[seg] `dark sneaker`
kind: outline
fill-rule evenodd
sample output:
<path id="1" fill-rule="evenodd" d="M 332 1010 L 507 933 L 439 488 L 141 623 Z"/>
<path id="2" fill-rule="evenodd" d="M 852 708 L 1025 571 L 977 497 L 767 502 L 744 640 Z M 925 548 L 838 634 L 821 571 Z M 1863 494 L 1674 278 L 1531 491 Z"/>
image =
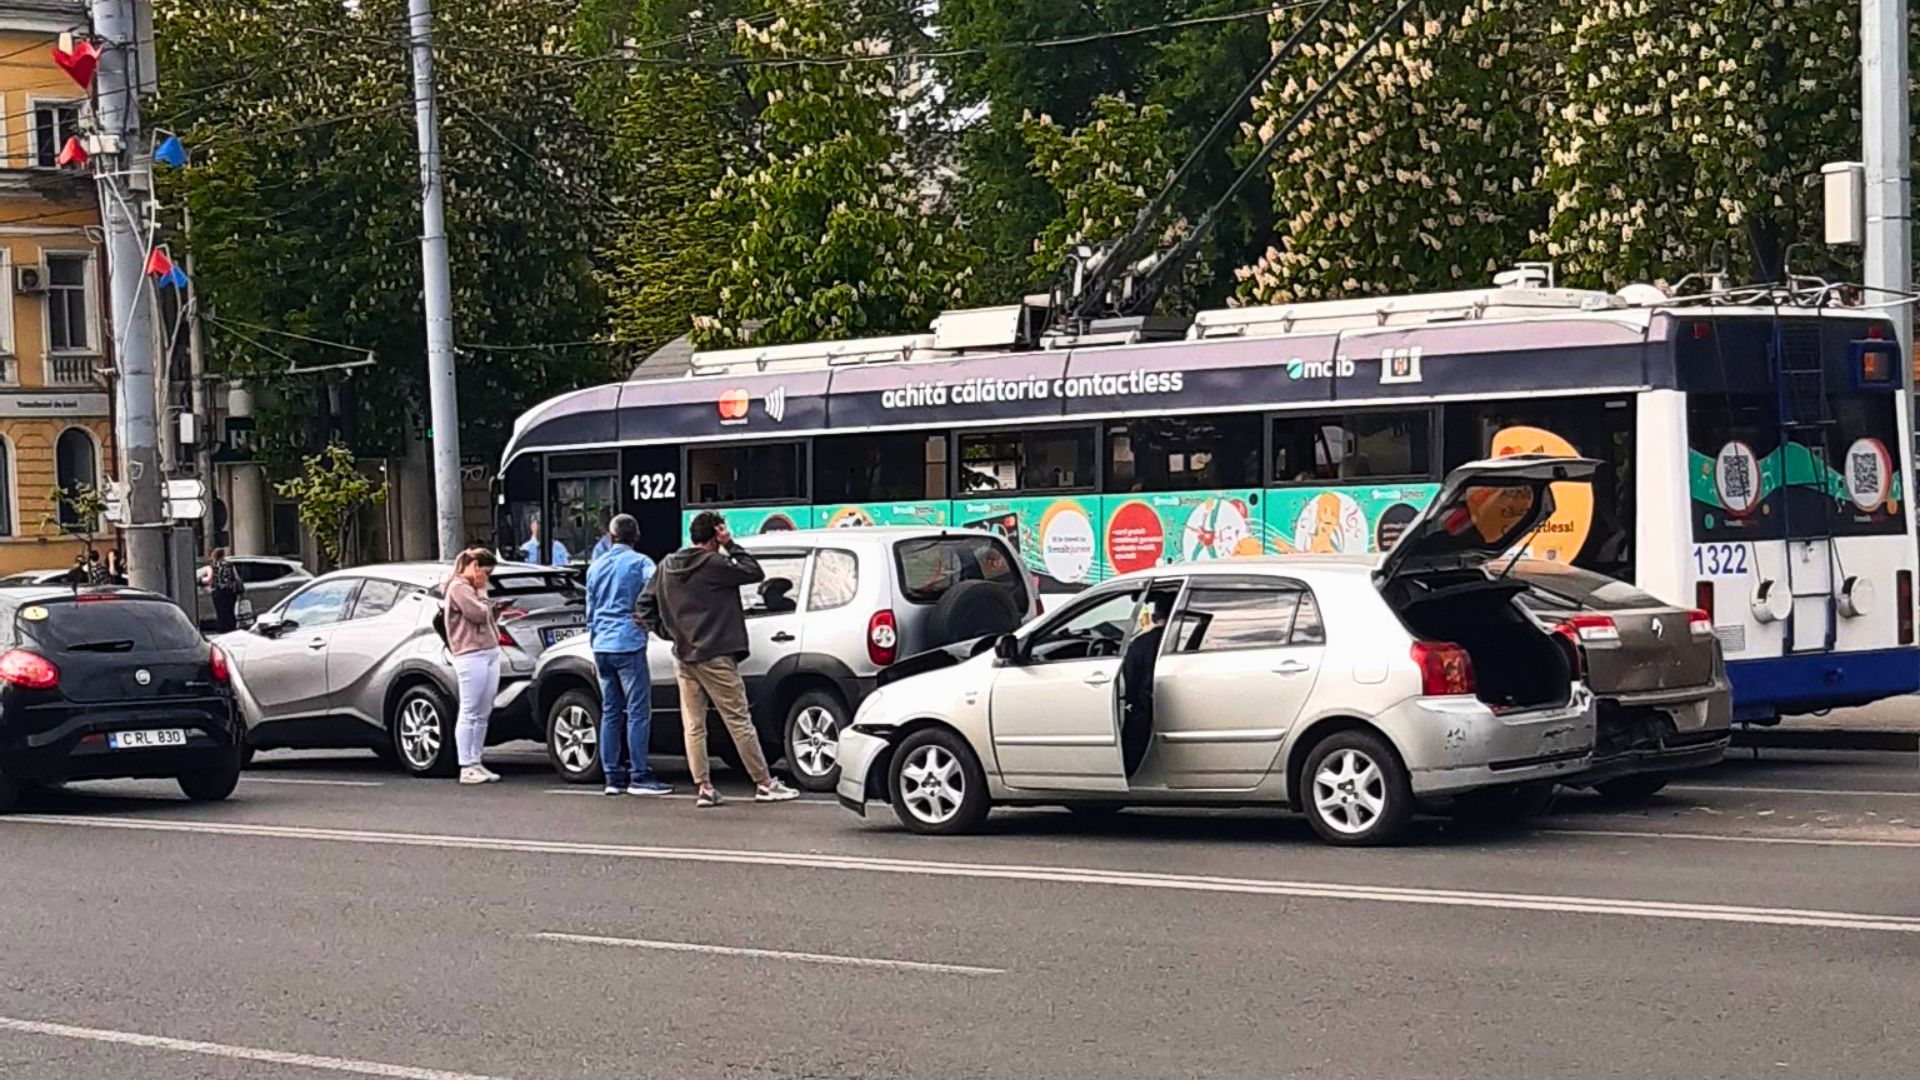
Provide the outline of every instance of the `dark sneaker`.
<path id="1" fill-rule="evenodd" d="M 701 789 L 696 798 L 696 808 L 711 808 L 719 806 L 724 801 L 718 790 L 711 788 Z"/>
<path id="2" fill-rule="evenodd" d="M 789 801 L 799 797 L 799 791 L 785 785 L 781 780 L 777 779 L 770 780 L 766 785 L 755 788 L 755 802 L 766 803 Z"/>
<path id="3" fill-rule="evenodd" d="M 664 796 L 672 793 L 673 787 L 655 778 L 649 778 L 632 782 L 625 788 L 625 794 L 633 796 Z"/>

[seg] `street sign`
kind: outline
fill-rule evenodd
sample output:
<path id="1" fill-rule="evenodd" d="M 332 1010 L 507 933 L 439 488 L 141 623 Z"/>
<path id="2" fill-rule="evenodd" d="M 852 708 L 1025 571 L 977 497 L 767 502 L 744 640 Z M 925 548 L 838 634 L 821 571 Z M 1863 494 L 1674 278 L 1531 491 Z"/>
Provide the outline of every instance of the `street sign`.
<path id="1" fill-rule="evenodd" d="M 167 517 L 176 520 L 196 520 L 206 517 L 207 511 L 205 499 L 193 498 L 187 499 L 169 498 L 167 505 Z"/>
<path id="2" fill-rule="evenodd" d="M 166 482 L 165 497 L 170 500 L 204 500 L 206 493 L 204 481 L 196 478 L 172 479 Z"/>

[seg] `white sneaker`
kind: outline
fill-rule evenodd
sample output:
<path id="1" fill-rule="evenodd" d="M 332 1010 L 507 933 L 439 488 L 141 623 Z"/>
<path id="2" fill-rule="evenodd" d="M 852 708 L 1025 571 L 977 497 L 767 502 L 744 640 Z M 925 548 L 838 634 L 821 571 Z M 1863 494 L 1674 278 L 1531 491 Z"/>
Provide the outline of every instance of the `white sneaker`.
<path id="1" fill-rule="evenodd" d="M 787 801 L 799 798 L 799 792 L 775 778 L 770 780 L 768 784 L 756 788 L 754 798 L 756 802 L 766 803 Z"/>
<path id="2" fill-rule="evenodd" d="M 503 779 L 500 775 L 482 765 L 473 766 L 483 775 L 485 782 L 497 782 Z"/>
<path id="3" fill-rule="evenodd" d="M 475 785 L 488 783 L 489 779 L 485 770 L 477 766 L 468 766 L 461 768 L 459 776 L 459 783 L 463 785 Z"/>

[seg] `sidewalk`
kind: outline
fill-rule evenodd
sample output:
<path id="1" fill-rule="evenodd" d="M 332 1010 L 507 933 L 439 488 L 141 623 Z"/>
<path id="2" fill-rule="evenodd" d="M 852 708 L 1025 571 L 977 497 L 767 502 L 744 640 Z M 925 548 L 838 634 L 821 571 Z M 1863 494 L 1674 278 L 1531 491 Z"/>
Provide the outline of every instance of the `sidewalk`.
<path id="1" fill-rule="evenodd" d="M 1824 716 L 1791 716 L 1774 727 L 1734 728 L 1733 746 L 1796 749 L 1920 752 L 1920 695 L 1889 699 L 1859 708 L 1835 710 Z"/>

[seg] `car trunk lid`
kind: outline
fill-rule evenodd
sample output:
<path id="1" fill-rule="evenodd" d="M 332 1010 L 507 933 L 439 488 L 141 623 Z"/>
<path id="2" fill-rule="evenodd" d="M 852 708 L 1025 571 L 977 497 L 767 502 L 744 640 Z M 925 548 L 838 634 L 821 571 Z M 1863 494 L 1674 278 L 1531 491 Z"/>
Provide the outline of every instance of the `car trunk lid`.
<path id="1" fill-rule="evenodd" d="M 1689 612 L 1670 608 L 1606 611 L 1618 630 L 1619 642 L 1602 646 L 1590 644 L 1583 651 L 1588 685 L 1597 693 L 1609 695 L 1643 693 L 1700 686 L 1709 683 L 1713 677 L 1715 641 L 1711 636 L 1695 636 L 1691 629 Z"/>
<path id="2" fill-rule="evenodd" d="M 1480 568 L 1514 549 L 1551 517 L 1554 507 L 1551 489 L 1555 483 L 1590 483 L 1599 463 L 1593 460 L 1528 454 L 1471 462 L 1451 471 L 1434 501 L 1409 524 L 1374 574 L 1381 587 L 1395 579 L 1419 574 Z"/>
<path id="3" fill-rule="evenodd" d="M 22 607 L 17 619 L 21 646 L 44 657 L 59 669 L 58 692 L 69 701 L 81 704 L 201 697 L 214 691 L 208 645 L 179 608 L 162 599 L 84 593 L 75 597 Z"/>

